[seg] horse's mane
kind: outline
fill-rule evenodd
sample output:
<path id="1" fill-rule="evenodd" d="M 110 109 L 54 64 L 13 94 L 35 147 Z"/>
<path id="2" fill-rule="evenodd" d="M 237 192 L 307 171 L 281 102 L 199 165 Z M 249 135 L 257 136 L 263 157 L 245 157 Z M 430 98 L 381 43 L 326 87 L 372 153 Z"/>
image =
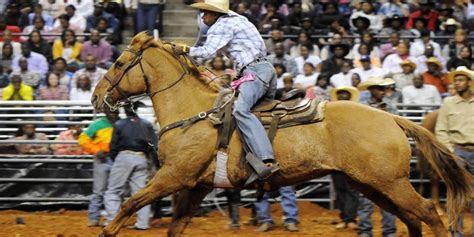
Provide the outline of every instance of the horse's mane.
<path id="1" fill-rule="evenodd" d="M 185 54 L 183 55 L 177 55 L 173 52 L 173 48 L 175 44 L 172 42 L 163 42 L 159 39 L 155 39 L 154 37 L 149 35 L 146 31 L 138 33 L 136 36 L 135 35 L 128 46 L 128 48 L 137 52 L 142 51 L 150 47 L 155 48 L 161 49 L 172 55 L 179 63 L 185 66 L 189 73 L 196 78 L 206 86 L 215 92 L 220 92 L 223 88 L 223 83 L 217 76 L 214 78 L 210 78 L 201 74 L 201 72 L 210 70 L 202 67 L 198 67 L 192 58 Z"/>

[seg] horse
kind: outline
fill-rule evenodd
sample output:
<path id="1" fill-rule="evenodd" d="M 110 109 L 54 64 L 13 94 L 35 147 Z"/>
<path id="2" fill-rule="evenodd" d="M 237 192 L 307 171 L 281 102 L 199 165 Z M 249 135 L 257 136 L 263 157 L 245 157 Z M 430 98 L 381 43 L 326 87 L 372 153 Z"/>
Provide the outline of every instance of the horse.
<path id="1" fill-rule="evenodd" d="M 457 163 L 459 159 L 425 129 L 403 118 L 353 102 L 329 102 L 325 109 L 325 119 L 321 122 L 279 129 L 273 143 L 276 158 L 282 169 L 267 180 L 271 187 L 292 185 L 336 172 L 342 173 L 351 185 L 381 207 L 395 214 L 407 225 L 410 236 L 422 236 L 421 223 L 425 222 L 436 236 L 447 237 L 448 233 L 432 202 L 419 195 L 408 180 L 411 153 L 407 135 L 413 137 L 418 147 L 437 173 L 444 179 L 448 188 L 448 209 L 454 221 L 471 199 L 471 175 Z M 132 98 L 145 94 L 151 98 L 159 125 L 167 125 L 199 114 L 203 118 L 218 94 L 214 81 L 199 77 L 198 71 L 188 56 L 175 54 L 172 43 L 160 41 L 143 32 L 137 34 L 96 86 L 91 101 L 95 109 L 103 109 L 108 106 L 114 109 Z M 159 143 L 160 168 L 146 186 L 127 200 L 111 223 L 103 229 L 103 236 L 115 236 L 133 213 L 154 200 L 176 193 L 172 221 L 168 230 L 168 236 L 178 236 L 182 234 L 203 199 L 214 187 L 213 179 L 216 168 L 216 147 L 218 133 L 209 119 L 203 119 L 183 129 L 177 128 L 162 134 Z M 235 189 L 255 189 L 253 185 L 245 186 L 245 181 L 252 174 L 247 164 L 241 159 L 242 147 L 239 135 L 235 132 L 230 139 L 227 166 L 228 178 Z"/>

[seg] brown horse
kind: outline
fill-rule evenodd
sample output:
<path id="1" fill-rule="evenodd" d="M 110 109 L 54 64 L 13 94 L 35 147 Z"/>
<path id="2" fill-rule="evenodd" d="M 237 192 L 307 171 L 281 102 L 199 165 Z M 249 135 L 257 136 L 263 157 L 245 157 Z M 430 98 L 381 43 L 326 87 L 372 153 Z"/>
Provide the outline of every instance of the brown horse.
<path id="1" fill-rule="evenodd" d="M 378 205 L 395 214 L 408 226 L 410 236 L 421 236 L 421 221 L 427 224 L 436 236 L 448 236 L 447 231 L 430 200 L 422 198 L 411 185 L 408 178 L 410 157 L 410 148 L 405 134 L 412 136 L 428 161 L 446 182 L 449 191 L 448 207 L 453 217 L 457 217 L 471 199 L 471 175 L 457 164 L 455 156 L 426 130 L 405 119 L 352 102 L 332 102 L 326 106 L 326 119 L 322 122 L 280 129 L 274 140 L 274 151 L 282 169 L 268 180 L 272 187 L 292 185 L 335 172 L 343 173 L 351 184 Z M 98 84 L 91 99 L 93 104 L 98 110 L 107 104 L 115 105 L 121 100 L 131 96 L 147 93 L 152 99 L 158 122 L 165 125 L 196 115 L 211 108 L 217 93 L 212 87 L 213 82 L 200 79 L 195 68 L 186 56 L 174 55 L 171 44 L 155 40 L 144 32 L 136 36 Z M 176 236 L 182 233 L 202 200 L 213 189 L 213 178 L 216 166 L 215 149 L 218 133 L 207 118 L 186 129 L 174 129 L 164 134 L 160 139 L 159 150 L 162 167 L 143 189 L 126 201 L 113 221 L 103 230 L 104 236 L 115 236 L 130 216 L 139 209 L 155 200 L 177 192 L 172 222 L 168 232 L 168 236 Z M 241 142 L 236 132 L 231 139 L 227 169 L 230 182 L 237 188 L 252 188 L 243 186 L 250 173 L 246 164 L 241 161 Z"/>

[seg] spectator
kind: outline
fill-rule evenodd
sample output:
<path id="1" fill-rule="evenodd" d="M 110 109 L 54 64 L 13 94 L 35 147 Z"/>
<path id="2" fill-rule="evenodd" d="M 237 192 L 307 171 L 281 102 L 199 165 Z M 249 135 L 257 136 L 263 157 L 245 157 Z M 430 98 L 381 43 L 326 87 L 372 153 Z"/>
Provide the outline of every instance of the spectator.
<path id="1" fill-rule="evenodd" d="M 286 94 L 294 89 L 294 78 L 291 73 L 286 73 L 282 75 L 282 84 L 283 84 L 281 88 L 279 88 L 276 90 L 275 99 L 280 99 L 286 95 Z"/>
<path id="2" fill-rule="evenodd" d="M 76 8 L 76 12 L 75 13 L 83 17 L 83 18 L 87 18 L 88 16 L 93 14 L 94 8 L 94 0 L 68 0 L 67 2 L 72 5 Z"/>
<path id="3" fill-rule="evenodd" d="M 454 11 L 452 15 L 456 20 L 460 22 L 464 22 L 466 19 L 467 12 L 468 10 L 464 1 L 462 0 L 455 0 L 454 3 L 453 5 L 452 3 L 452 9 L 453 7 Z"/>
<path id="4" fill-rule="evenodd" d="M 313 99 L 318 98 L 316 99 L 325 100 L 330 100 L 330 92 L 333 88 L 333 87 L 329 85 L 329 75 L 325 74 L 326 73 L 321 73 L 318 77 L 315 86 L 314 86 L 307 88 L 306 93 L 306 98 Z"/>
<path id="5" fill-rule="evenodd" d="M 102 4 L 97 3 L 95 4 L 94 5 L 94 10 L 93 14 L 87 17 L 86 22 L 87 20 L 86 31 L 90 31 L 93 29 L 97 28 L 99 22 L 99 18 L 103 18 L 110 26 L 113 30 L 116 33 L 119 29 L 119 22 L 113 15 L 108 13 L 104 11 Z"/>
<path id="6" fill-rule="evenodd" d="M 412 86 L 407 86 L 402 89 L 402 96 L 404 104 L 410 104 L 433 105 L 441 105 L 441 97 L 436 87 L 432 85 L 424 84 L 424 78 L 420 75 L 415 75 Z"/>
<path id="7" fill-rule="evenodd" d="M 114 162 L 110 174 L 104 198 L 105 209 L 107 213 L 104 225 L 109 224 L 120 210 L 120 206 L 127 186 L 130 187 L 132 195 L 145 187 L 149 174 L 150 166 L 153 161 L 149 160 L 153 157 L 150 153 L 150 143 L 156 148 L 158 139 L 155 132 L 152 124 L 146 120 L 139 118 L 135 111 L 138 107 L 136 103 L 125 108 L 127 118 L 119 120 L 115 123 L 110 144 L 110 157 Z M 135 229 L 141 230 L 145 230 L 149 228 L 150 211 L 150 204 L 137 211 L 137 220 L 135 224 Z"/>
<path id="8" fill-rule="evenodd" d="M 360 92 L 356 87 L 348 86 L 342 86 L 344 87 L 334 88 L 331 91 L 331 101 L 350 101 L 359 102 Z M 340 216 L 342 220 L 347 219 L 342 215 L 351 213 L 346 209 L 353 205 L 344 205 L 348 202 L 339 198 L 343 198 L 342 199 L 346 198 L 345 194 L 338 192 L 338 188 L 336 186 L 336 195 L 340 196 L 335 199 L 339 200 L 337 205 L 341 212 Z M 348 224 L 350 222 L 356 223 L 355 219 L 357 216 L 357 207 L 352 213 L 354 218 L 351 218 L 345 223 Z M 358 195 L 356 195 L 353 203 L 357 203 L 358 199 Z M 352 189 L 347 184 L 344 178 L 344 182 L 347 186 L 345 187 Z M 349 228 L 346 224 L 345 228 Z M 338 204 L 343 204 L 342 206 Z M 334 180 L 334 173 L 333 178 Z"/>
<path id="9" fill-rule="evenodd" d="M 301 2 L 292 2 L 290 5 L 290 13 L 287 17 L 288 25 L 291 27 L 301 27 L 302 23 L 302 19 L 306 17 L 307 15 L 308 14 L 304 14 L 302 10 Z"/>
<path id="10" fill-rule="evenodd" d="M 332 37 L 329 41 L 321 50 L 320 56 L 322 60 L 325 60 L 333 56 L 332 50 L 331 49 L 331 45 L 338 45 L 343 43 L 342 35 L 337 33 L 332 36 Z"/>
<path id="11" fill-rule="evenodd" d="M 85 74 L 81 74 L 78 79 L 77 82 L 76 87 L 71 89 L 69 98 L 71 101 L 78 100 L 85 100 L 89 101 L 92 97 L 93 89 L 91 86 L 91 81 L 89 77 Z"/>
<path id="12" fill-rule="evenodd" d="M 308 17 L 306 17 L 301 20 L 301 32 L 305 32 L 311 35 L 317 34 L 317 32 L 314 28 L 312 19 Z"/>
<path id="13" fill-rule="evenodd" d="M 6 43 L 2 45 L 1 64 L 5 71 L 9 73 L 12 71 L 13 52 L 13 47 L 11 43 Z"/>
<path id="14" fill-rule="evenodd" d="M 211 59 L 210 64 L 209 62 L 212 71 L 215 75 L 217 77 L 221 77 L 226 74 L 226 68 L 225 61 L 222 55 L 218 55 Z"/>
<path id="15" fill-rule="evenodd" d="M 355 11 L 350 17 L 351 28 L 356 31 L 356 29 L 353 23 L 353 19 L 355 19 L 359 17 L 364 17 L 370 20 L 370 23 L 369 30 L 374 33 L 378 33 L 382 28 L 383 26 L 383 22 L 381 17 L 375 13 L 373 3 L 369 1 L 363 1 L 362 3 L 362 7 L 361 11 Z"/>
<path id="16" fill-rule="evenodd" d="M 277 89 L 283 88 L 283 75 L 287 73 L 286 71 L 286 67 L 282 64 L 276 63 L 278 64 L 273 64 L 277 77 Z"/>
<path id="17" fill-rule="evenodd" d="M 271 54 L 275 53 L 275 49 L 274 48 L 277 43 L 282 43 L 285 49 L 285 52 L 289 52 L 290 48 L 293 43 L 288 39 L 284 39 L 283 31 L 279 30 L 272 30 L 270 33 L 270 38 L 269 38 L 265 40 L 265 44 L 267 48 L 267 53 Z"/>
<path id="18" fill-rule="evenodd" d="M 473 84 L 474 72 L 464 67 L 459 67 L 454 71 L 449 73 L 448 78 L 454 85 L 457 92 L 457 95 L 447 98 L 439 111 L 435 132 L 437 138 L 441 142 L 451 151 L 452 151 L 467 162 L 462 164 L 469 170 L 471 174 L 474 173 L 474 148 L 472 144 L 474 144 L 474 138 L 473 134 L 474 128 L 473 117 L 474 105 L 473 101 L 474 95 L 474 82 Z M 463 215 L 461 215 L 458 223 L 461 230 L 463 227 Z M 455 231 L 451 236 L 463 236 L 462 231 Z M 471 218 L 474 218 L 474 210 L 472 207 L 473 204 L 471 199 Z"/>
<path id="19" fill-rule="evenodd" d="M 142 31 L 147 30 L 152 33 L 155 28 L 157 15 L 159 15 L 160 28 L 158 26 L 159 31 L 162 32 L 163 16 L 162 17 L 163 12 L 162 11 L 166 0 L 138 0 L 138 5 L 136 13 L 137 15 L 137 26 L 138 32 Z"/>
<path id="20" fill-rule="evenodd" d="M 272 19 L 278 19 L 278 21 L 284 25 L 287 25 L 285 16 L 278 12 L 277 13 L 278 7 L 274 2 L 268 2 L 264 5 L 267 11 L 267 13 L 263 15 L 262 14 L 262 18 L 259 22 L 259 30 L 261 30 L 265 28 L 269 28 L 270 23 Z"/>
<path id="21" fill-rule="evenodd" d="M 97 66 L 97 63 L 95 57 L 91 55 L 87 55 L 84 63 L 85 67 L 75 72 L 75 73 L 70 83 L 70 87 L 71 89 L 76 87 L 77 80 L 78 78 L 81 74 L 85 74 L 90 78 L 92 83 L 91 82 L 92 87 L 95 87 L 98 82 L 103 76 L 108 71 Z"/>
<path id="22" fill-rule="evenodd" d="M 355 34 L 353 35 L 360 35 L 363 33 L 361 32 L 369 31 L 370 25 L 370 21 L 367 17 L 359 16 L 356 18 L 352 19 L 352 24 L 354 25 L 354 29 L 351 31 Z"/>
<path id="23" fill-rule="evenodd" d="M 396 33 L 403 36 L 411 36 L 411 35 L 410 31 L 406 30 L 404 27 L 406 23 L 407 18 L 405 17 L 400 17 L 399 15 L 395 15 L 393 16 L 385 19 L 385 23 L 386 27 L 381 30 L 380 35 L 391 35 L 392 33 Z"/>
<path id="24" fill-rule="evenodd" d="M 298 210 L 297 203 L 293 187 L 289 186 L 283 186 L 278 189 L 278 191 L 281 196 L 281 201 L 280 203 L 284 213 L 284 226 L 285 230 L 291 232 L 295 232 L 299 231 L 297 226 L 298 220 Z M 271 196 L 271 194 L 267 192 L 264 195 L 261 201 L 254 203 L 256 209 L 257 215 L 257 219 L 261 224 L 257 231 L 261 232 L 265 232 L 269 231 L 273 229 L 275 225 L 270 215 L 270 205 L 268 200 Z"/>
<path id="25" fill-rule="evenodd" d="M 10 82 L 9 75 L 4 68 L 3 65 L 0 64 L 0 89 L 2 89 L 8 86 Z"/>
<path id="26" fill-rule="evenodd" d="M 40 18 L 43 20 L 43 24 L 51 28 L 53 27 L 54 19 L 53 17 L 44 12 L 43 11 L 43 6 L 40 4 L 35 4 L 34 7 L 34 12 L 29 14 L 28 15 L 28 20 L 29 24 L 27 25 L 33 25 L 34 23 L 34 19 L 36 18 Z"/>
<path id="27" fill-rule="evenodd" d="M 13 57 L 15 57 L 19 55 L 21 55 L 21 43 L 13 41 L 12 32 L 9 30 L 5 30 L 3 33 L 3 41 L 0 41 L 0 46 L 2 46 L 7 43 L 9 44 L 13 47 L 12 54 L 13 52 Z"/>
<path id="28" fill-rule="evenodd" d="M 296 63 L 298 72 L 299 74 L 303 74 L 304 73 L 304 69 L 303 68 L 305 63 L 311 63 L 314 67 L 315 68 L 319 68 L 318 66 L 321 62 L 320 58 L 314 55 L 312 55 L 313 49 L 311 44 L 309 45 L 303 45 L 301 48 L 300 53 L 300 57 L 295 58 Z"/>
<path id="29" fill-rule="evenodd" d="M 407 86 L 413 85 L 413 79 L 415 75 L 414 73 L 417 66 L 415 63 L 408 59 L 400 63 L 401 69 L 402 67 L 402 72 L 393 74 L 392 78 L 395 82 L 396 90 L 400 91 Z"/>
<path id="30" fill-rule="evenodd" d="M 54 41 L 53 46 L 53 58 L 56 59 L 60 57 L 64 58 L 69 66 L 75 67 L 79 67 L 80 61 L 80 56 L 82 44 L 77 41 L 74 31 L 69 29 L 65 29 L 62 33 L 61 38 Z"/>
<path id="31" fill-rule="evenodd" d="M 346 60 L 345 58 L 349 52 L 349 45 L 345 44 L 334 44 L 330 46 L 331 56 L 332 54 L 332 56 L 321 63 L 321 67 L 320 72 L 330 74 L 328 75 L 333 75 L 339 73 L 341 69 L 342 63 Z"/>
<path id="32" fill-rule="evenodd" d="M 15 137 L 14 140 L 19 140 L 23 141 L 28 140 L 48 140 L 46 134 L 42 133 L 36 132 L 36 126 L 32 123 L 27 123 L 22 125 L 21 124 L 20 132 L 19 136 Z M 31 154 L 35 155 L 42 154 L 50 154 L 50 149 L 48 144 L 37 144 L 32 143 L 34 144 L 16 144 L 15 147 L 18 153 L 21 154 Z"/>
<path id="33" fill-rule="evenodd" d="M 86 18 L 81 15 L 76 13 L 76 9 L 74 5 L 68 4 L 65 8 L 66 15 L 68 16 L 69 20 L 68 19 L 69 24 L 75 27 L 77 27 L 78 31 L 82 32 L 85 31 L 86 27 Z M 59 19 L 54 22 L 54 26 L 55 28 L 59 28 L 61 24 L 60 20 Z"/>
<path id="34" fill-rule="evenodd" d="M 454 40 L 448 44 L 444 45 L 442 52 L 442 57 L 448 61 L 455 58 L 460 54 L 461 50 L 464 46 L 469 46 L 472 52 L 472 45 L 470 45 L 467 36 L 466 32 L 462 29 L 457 29 L 454 35 Z"/>
<path id="35" fill-rule="evenodd" d="M 430 36 L 430 32 L 425 29 L 420 32 L 421 34 L 421 39 L 415 40 L 415 42 L 411 45 L 410 50 L 410 56 L 417 57 L 423 55 L 425 51 L 425 46 L 429 44 L 430 45 L 432 45 L 434 50 L 434 54 L 437 58 L 441 56 L 441 48 L 439 44 L 431 40 Z"/>
<path id="36" fill-rule="evenodd" d="M 465 47 L 462 47 L 459 54 L 454 58 L 452 58 L 448 61 L 447 66 L 448 71 L 452 71 L 456 69 L 457 67 L 462 66 L 469 68 L 473 68 L 474 66 L 474 62 L 472 56 L 472 47 L 467 46 L 463 46 Z"/>
<path id="37" fill-rule="evenodd" d="M 454 9 L 446 3 L 441 3 L 437 9 L 437 10 L 439 14 L 438 19 L 438 23 L 442 23 L 446 22 L 446 20 L 453 17 L 453 15 Z M 439 28 L 439 25 L 438 26 Z"/>
<path id="38" fill-rule="evenodd" d="M 379 68 L 381 67 L 380 56 L 371 49 L 375 49 L 378 50 L 378 48 L 370 45 L 365 43 L 360 44 L 354 46 L 354 50 L 358 49 L 356 50 L 358 51 L 353 54 L 354 59 L 353 62 L 356 68 L 362 68 L 362 64 L 360 60 L 361 59 L 361 55 L 368 55 L 372 66 Z"/>
<path id="39" fill-rule="evenodd" d="M 57 19 L 55 23 L 56 27 L 53 28 L 53 33 L 60 34 L 61 34 L 66 30 L 72 30 L 75 34 L 79 34 L 83 33 L 83 32 L 79 26 L 75 25 L 70 23 L 70 17 L 66 14 L 61 14 Z M 59 23 L 59 24 L 56 23 L 60 22 Z"/>
<path id="40" fill-rule="evenodd" d="M 341 72 L 335 74 L 330 77 L 330 84 L 335 88 L 345 87 L 349 87 L 352 86 L 352 74 L 351 69 L 353 68 L 352 65 L 351 61 L 345 59 L 342 63 L 341 68 Z"/>
<path id="41" fill-rule="evenodd" d="M 443 70 L 444 72 L 446 63 L 445 61 L 442 57 L 434 55 L 434 49 L 432 45 L 428 44 L 425 47 L 425 51 L 423 55 L 417 57 L 418 65 L 418 72 L 424 72 L 428 70 L 427 63 L 427 61 L 431 58 L 435 58 L 439 61 L 442 66 L 441 70 Z"/>
<path id="42" fill-rule="evenodd" d="M 374 67 L 372 66 L 370 57 L 367 55 L 362 55 L 360 59 L 360 63 L 362 64 L 362 68 L 356 68 L 352 70 L 352 73 L 356 73 L 361 76 L 360 77 L 362 82 L 364 82 L 370 78 L 371 77 L 383 77 L 386 73 L 385 71 L 380 68 Z"/>
<path id="43" fill-rule="evenodd" d="M 55 19 L 64 13 L 65 7 L 65 5 L 64 0 L 39 0 L 39 4 L 41 4 L 45 13 L 51 16 Z"/>
<path id="44" fill-rule="evenodd" d="M 11 75 L 10 79 L 11 83 L 6 87 L 3 90 L 2 95 L 2 99 L 5 101 L 11 100 L 16 101 L 29 101 L 33 100 L 33 88 L 23 83 L 22 82 L 22 78 L 18 75 Z"/>
<path id="45" fill-rule="evenodd" d="M 297 43 L 290 48 L 290 56 L 294 58 L 301 56 L 300 54 L 302 45 L 312 44 L 313 46 L 313 53 L 314 55 L 319 57 L 320 53 L 320 50 L 318 46 L 312 42 L 311 37 L 307 32 L 302 32 L 298 34 L 298 36 Z"/>
<path id="46" fill-rule="evenodd" d="M 48 74 L 46 82 L 46 87 L 41 88 L 39 91 L 39 100 L 68 100 L 69 98 L 69 92 L 67 88 L 67 87 L 60 85 L 60 79 L 59 75 L 53 72 L 52 72 Z"/>
<path id="47" fill-rule="evenodd" d="M 120 33 L 117 29 L 117 31 L 112 28 L 106 18 L 100 17 L 99 17 L 97 21 L 98 21 L 97 26 L 95 29 L 95 30 L 99 31 L 100 34 L 107 34 L 106 41 L 113 45 L 116 45 L 120 43 Z"/>
<path id="48" fill-rule="evenodd" d="M 19 65 L 20 65 L 20 69 L 19 71 L 15 71 L 14 74 L 19 75 L 22 79 L 22 83 L 31 87 L 34 89 L 38 89 L 38 88 L 40 84 L 41 77 L 40 76 L 37 72 L 35 72 L 28 70 L 28 62 L 26 58 L 20 58 Z"/>
<path id="49" fill-rule="evenodd" d="M 48 26 L 46 26 L 44 21 L 43 18 L 39 17 L 35 17 L 34 19 L 33 17 L 33 25 L 30 25 L 24 28 L 22 33 L 25 34 L 30 35 L 33 31 L 37 31 L 41 33 L 42 35 L 45 34 L 49 34 L 53 33 L 53 31 L 52 27 Z M 49 43 L 53 41 L 55 37 L 51 36 L 46 37 Z M 22 36 L 21 39 L 23 41 L 27 41 L 29 38 L 25 36 Z"/>
<path id="50" fill-rule="evenodd" d="M 360 39 L 361 43 L 355 44 L 352 50 L 351 55 L 352 58 L 355 58 L 361 55 L 358 55 L 358 49 L 360 46 L 360 44 L 365 44 L 369 47 L 368 49 L 370 53 L 371 54 L 367 54 L 374 58 L 376 57 L 379 58 L 380 56 L 380 50 L 373 36 L 370 32 L 366 31 L 361 33 Z"/>
<path id="51" fill-rule="evenodd" d="M 50 44 L 44 40 L 40 32 L 41 31 L 33 30 L 29 35 L 29 37 L 26 43 L 29 44 L 30 47 L 32 51 L 42 55 L 45 57 L 48 63 L 52 63 L 53 59 L 52 58 L 52 49 Z"/>
<path id="52" fill-rule="evenodd" d="M 5 16 L 6 15 L 0 14 L 0 42 L 5 41 L 5 35 L 7 32 L 8 31 L 11 37 L 11 32 L 12 33 L 21 33 L 21 29 L 17 26 L 13 25 L 9 25 L 6 21 Z M 12 37 L 10 39 L 15 42 L 19 42 L 20 41 L 20 37 L 19 36 L 16 36 Z"/>
<path id="53" fill-rule="evenodd" d="M 48 63 L 46 58 L 42 55 L 31 51 L 31 46 L 27 43 L 25 42 L 21 44 L 22 54 L 15 57 L 12 62 L 12 67 L 13 71 L 19 71 L 20 69 L 19 64 L 19 60 L 22 56 L 28 60 L 29 70 L 39 73 L 42 78 L 45 76 L 48 71 Z"/>
<path id="54" fill-rule="evenodd" d="M 421 17 L 419 17 L 414 19 L 414 26 L 413 28 L 409 30 L 412 36 L 416 38 L 420 38 L 421 36 L 421 32 L 425 30 L 426 30 L 427 24 L 428 24 L 427 20 Z M 434 32 L 431 32 L 430 30 L 430 35 L 433 36 L 434 36 Z"/>
<path id="55" fill-rule="evenodd" d="M 428 71 L 427 71 L 422 74 L 424 81 L 424 83 L 432 85 L 434 85 L 437 89 L 440 94 L 443 94 L 447 92 L 447 85 L 450 83 L 447 79 L 446 74 L 442 72 L 443 68 L 443 66 L 439 60 L 435 57 L 432 57 L 428 59 L 426 63 L 428 67 Z"/>
<path id="56" fill-rule="evenodd" d="M 123 25 L 123 21 L 125 17 L 125 12 L 123 8 L 123 4 L 120 2 L 113 0 L 101 0 L 100 3 L 103 7 L 104 12 L 108 13 L 112 15 L 117 19 L 119 20 L 119 28 Z M 162 1 L 160 0 L 154 0 L 157 1 Z M 165 1 L 167 0 L 163 0 Z"/>
<path id="57" fill-rule="evenodd" d="M 408 17 L 410 13 L 408 5 L 404 3 L 400 0 L 390 0 L 390 1 L 383 3 L 380 7 L 378 11 L 378 15 L 384 16 L 388 18 L 401 17 Z"/>
<path id="58" fill-rule="evenodd" d="M 321 14 L 316 14 L 316 16 L 314 19 L 314 27 L 317 29 L 327 29 L 329 25 L 333 22 L 341 20 L 342 16 L 339 11 L 337 3 L 331 2 L 324 2 L 322 6 L 323 13 Z"/>
<path id="59" fill-rule="evenodd" d="M 384 99 L 385 103 L 387 103 L 390 108 L 396 108 L 397 106 L 397 104 L 402 103 L 402 93 L 398 90 L 396 88 L 394 84 L 387 86 L 385 90 L 385 95 Z"/>
<path id="60" fill-rule="evenodd" d="M 419 0 L 418 2 L 419 8 L 419 10 L 417 10 L 410 14 L 407 24 L 407 29 L 410 29 L 414 27 L 414 19 L 417 18 L 422 18 L 426 20 L 428 30 L 433 31 L 435 31 L 438 17 L 439 13 L 434 10 L 431 9 L 433 9 L 431 0 Z"/>
<path id="61" fill-rule="evenodd" d="M 55 155 L 82 155 L 86 154 L 84 150 L 77 144 L 54 144 L 50 146 L 54 152 Z M 77 141 L 83 129 L 81 125 L 79 124 L 73 124 L 68 126 L 68 130 L 60 132 L 58 137 L 54 140 L 61 142 L 62 141 Z M 72 120 L 69 122 L 79 122 L 79 120 Z"/>
<path id="62" fill-rule="evenodd" d="M 390 34 L 389 38 L 389 42 L 380 45 L 380 56 L 381 60 L 385 59 L 385 57 L 391 54 L 396 53 L 396 49 L 398 44 L 400 41 L 400 35 L 398 32 L 394 32 Z"/>
<path id="63" fill-rule="evenodd" d="M 80 57 L 82 61 L 85 61 L 87 55 L 93 55 L 96 59 L 98 61 L 98 65 L 103 68 L 108 69 L 112 64 L 112 47 L 106 40 L 102 39 L 98 30 L 91 30 L 90 40 L 85 42 L 82 46 L 81 49 Z"/>
<path id="64" fill-rule="evenodd" d="M 386 74 L 390 73 L 392 74 L 401 73 L 402 71 L 402 67 L 401 69 L 400 63 L 407 59 L 408 59 L 413 62 L 418 66 L 419 64 L 416 58 L 414 57 L 409 56 L 409 43 L 405 41 L 400 41 L 397 46 L 396 53 L 388 55 L 384 60 L 382 66 L 382 68 Z"/>
<path id="65" fill-rule="evenodd" d="M 53 66 L 52 71 L 59 75 L 60 79 L 60 85 L 64 86 L 69 87 L 72 76 L 73 78 L 73 73 L 70 72 L 66 70 L 67 65 L 65 59 L 61 57 L 59 57 L 53 61 Z"/>
<path id="66" fill-rule="evenodd" d="M 436 35 L 439 36 L 453 37 L 456 31 L 457 30 L 462 28 L 461 24 L 458 22 L 453 18 L 450 18 L 440 24 L 442 25 L 440 27 L 441 31 Z M 449 43 L 449 39 L 442 38 L 437 40 L 441 45 L 445 45 Z"/>
<path id="67" fill-rule="evenodd" d="M 290 73 L 294 76 L 298 75 L 298 69 L 296 61 L 289 55 L 285 53 L 285 51 L 284 47 L 282 43 L 279 43 L 275 44 L 274 54 L 269 55 L 268 57 L 269 61 L 273 64 L 281 64 L 285 66 L 286 71 Z"/>
<path id="68" fill-rule="evenodd" d="M 107 182 L 113 162 L 109 154 L 110 149 L 109 146 L 112 136 L 113 130 L 113 125 L 118 119 L 118 112 L 113 112 L 106 108 L 105 115 L 107 116 L 98 119 L 91 123 L 79 137 L 78 143 L 84 151 L 88 154 L 94 155 L 93 172 L 93 188 L 92 196 L 89 203 L 88 214 L 88 227 L 98 227 L 99 225 L 100 213 L 103 202 L 104 195 L 107 188 Z"/>
<path id="69" fill-rule="evenodd" d="M 253 16 L 249 8 L 249 3 L 245 2 L 242 2 L 238 4 L 236 11 L 239 15 L 241 15 L 245 17 L 253 24 L 257 27 L 258 27 L 258 23 L 257 19 Z"/>
<path id="70" fill-rule="evenodd" d="M 297 88 L 306 91 L 306 89 L 315 85 L 318 77 L 318 73 L 315 73 L 315 68 L 313 64 L 311 63 L 304 63 L 304 65 L 303 74 L 299 74 L 296 78 L 294 82 L 295 84 L 295 88 Z"/>
<path id="71" fill-rule="evenodd" d="M 21 29 L 29 25 L 28 15 L 25 14 L 21 12 L 17 3 L 11 3 L 9 4 L 8 9 L 5 16 L 6 24 L 19 27 Z"/>

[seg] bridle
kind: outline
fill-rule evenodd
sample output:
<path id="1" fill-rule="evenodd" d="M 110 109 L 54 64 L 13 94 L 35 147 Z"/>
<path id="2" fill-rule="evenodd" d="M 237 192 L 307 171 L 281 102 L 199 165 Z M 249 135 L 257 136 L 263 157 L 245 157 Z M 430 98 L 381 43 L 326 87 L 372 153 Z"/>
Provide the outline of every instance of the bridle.
<path id="1" fill-rule="evenodd" d="M 138 51 L 137 51 L 128 46 L 124 51 L 132 53 L 134 57 L 130 62 L 126 64 L 125 68 L 121 74 L 118 80 L 114 82 L 107 75 L 104 75 L 104 78 L 110 85 L 106 91 L 106 95 L 104 97 L 104 103 L 109 107 L 111 111 L 117 111 L 119 108 L 124 106 L 133 102 L 133 100 L 138 100 L 148 96 L 152 99 L 154 96 L 171 88 L 178 84 L 185 76 L 190 73 L 188 66 L 180 59 L 178 55 L 163 48 L 167 52 L 179 61 L 182 68 L 182 73 L 179 78 L 166 87 L 150 93 L 150 81 L 144 70 L 142 62 L 143 56 L 143 52 L 150 47 L 147 47 Z M 145 91 L 143 94 L 134 96 L 128 96 L 125 92 L 119 85 L 121 81 L 127 73 L 130 70 L 138 64 L 139 65 L 145 84 Z M 114 89 L 117 90 L 121 97 L 126 98 L 116 102 L 115 105 L 108 101 Z M 174 44 L 166 42 L 162 44 L 170 44 L 174 48 Z"/>

